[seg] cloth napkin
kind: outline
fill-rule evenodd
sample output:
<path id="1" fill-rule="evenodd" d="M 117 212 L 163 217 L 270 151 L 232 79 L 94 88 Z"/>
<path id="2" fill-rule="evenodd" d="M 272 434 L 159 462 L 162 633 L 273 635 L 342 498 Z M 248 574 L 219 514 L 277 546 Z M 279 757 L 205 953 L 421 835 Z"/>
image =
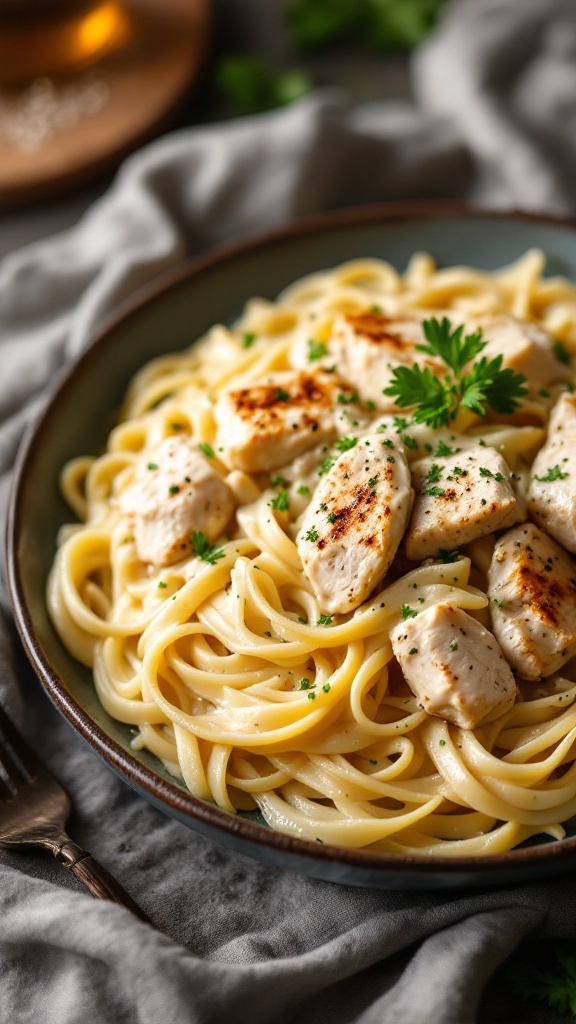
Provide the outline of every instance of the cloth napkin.
<path id="1" fill-rule="evenodd" d="M 115 874 L 158 926 L 156 930 L 136 920 L 127 910 L 93 899 L 45 855 L 0 853 L 0 1024 L 286 1024 L 295 1020 L 325 1024 L 524 1024 L 561 1020 L 538 1003 L 520 1003 L 495 971 L 524 939 L 575 937 L 575 877 L 488 892 L 389 892 L 334 885 L 265 866 L 205 839 L 149 806 L 111 773 L 50 706 L 27 667 L 14 632 L 4 577 L 0 589 L 0 699 L 69 791 L 75 806 L 70 832 Z M 576 25 L 573 0 L 461 0 L 448 7 L 435 33 L 413 58 L 414 102 L 380 102 L 357 108 L 340 91 L 321 91 L 280 112 L 177 132 L 147 147 L 125 163 L 108 193 L 71 230 L 8 255 L 0 265 L 0 514 L 4 519 L 12 465 L 25 425 L 32 420 L 55 373 L 84 347 L 94 327 L 126 296 L 183 257 L 317 211 L 377 200 L 441 197 L 573 214 L 576 210 Z"/>

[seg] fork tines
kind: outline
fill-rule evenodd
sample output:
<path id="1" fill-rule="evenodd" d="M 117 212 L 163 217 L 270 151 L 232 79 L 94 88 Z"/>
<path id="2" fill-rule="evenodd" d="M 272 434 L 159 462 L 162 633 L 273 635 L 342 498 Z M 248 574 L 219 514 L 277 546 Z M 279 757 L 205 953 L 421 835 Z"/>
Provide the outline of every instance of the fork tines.
<path id="1" fill-rule="evenodd" d="M 0 773 L 0 795 L 5 799 L 12 795 L 14 791 L 25 780 L 30 780 L 38 773 L 39 763 L 31 749 L 18 732 L 0 704 Z"/>

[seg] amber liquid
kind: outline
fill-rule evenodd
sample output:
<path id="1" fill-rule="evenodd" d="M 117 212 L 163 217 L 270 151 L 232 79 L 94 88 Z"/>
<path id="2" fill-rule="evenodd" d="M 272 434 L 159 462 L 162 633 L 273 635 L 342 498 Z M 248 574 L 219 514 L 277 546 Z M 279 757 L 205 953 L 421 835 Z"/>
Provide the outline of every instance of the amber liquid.
<path id="1" fill-rule="evenodd" d="M 42 76 L 56 76 L 75 72 L 93 64 L 112 48 L 122 44 L 128 34 L 128 23 L 122 0 L 0 0 L 0 83 L 6 85 L 22 85 Z"/>

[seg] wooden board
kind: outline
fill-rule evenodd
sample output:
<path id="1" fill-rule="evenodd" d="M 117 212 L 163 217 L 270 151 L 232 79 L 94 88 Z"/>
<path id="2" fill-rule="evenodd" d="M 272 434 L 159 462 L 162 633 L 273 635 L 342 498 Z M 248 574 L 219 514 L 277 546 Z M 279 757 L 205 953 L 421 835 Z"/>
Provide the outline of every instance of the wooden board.
<path id="1" fill-rule="evenodd" d="M 201 69 L 207 46 L 210 19 L 209 0 L 128 0 L 126 7 L 128 26 L 125 41 L 91 68 L 79 71 L 75 77 L 41 78 L 23 88 L 0 88 L 0 210 L 59 195 L 113 169 L 129 152 L 168 126 Z"/>

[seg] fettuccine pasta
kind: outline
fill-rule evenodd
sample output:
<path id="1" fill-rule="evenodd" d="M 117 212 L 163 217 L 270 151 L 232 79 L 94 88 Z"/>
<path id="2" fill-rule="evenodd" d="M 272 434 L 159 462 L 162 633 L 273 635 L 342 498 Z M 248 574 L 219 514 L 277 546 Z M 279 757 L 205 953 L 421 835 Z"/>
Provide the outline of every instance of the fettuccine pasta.
<path id="1" fill-rule="evenodd" d="M 393 630 L 437 605 L 463 611 L 488 631 L 492 630 L 488 575 L 501 527 L 461 544 L 441 544 L 450 554 L 407 557 L 401 530 L 392 562 L 353 608 L 327 613 L 312 571 L 303 561 L 308 520 L 316 489 L 363 438 L 381 436 L 410 468 L 441 451 L 458 452 L 460 461 L 480 445 L 503 456 L 519 503 L 530 487 L 532 463 L 545 440 L 550 411 L 572 381 L 571 357 L 576 351 L 576 288 L 563 278 L 543 278 L 543 254 L 532 250 L 511 266 L 492 274 L 467 267 L 437 268 L 430 255 L 415 255 L 403 276 L 382 260 L 363 259 L 308 276 L 285 290 L 274 302 L 252 299 L 233 328 L 217 325 L 186 351 L 161 357 L 144 367 L 131 382 L 120 416 L 101 455 L 77 458 L 62 470 L 62 491 L 80 522 L 63 528 L 48 588 L 49 613 L 64 643 L 76 659 L 92 668 L 97 695 L 109 715 L 134 728 L 133 748 L 149 750 L 198 797 L 231 812 L 259 810 L 271 828 L 312 841 L 396 854 L 484 855 L 508 850 L 537 834 L 562 839 L 564 822 L 576 813 L 576 661 L 569 656 L 559 669 L 530 682 L 515 669 L 517 696 L 504 712 L 468 729 L 426 709 L 393 655 Z M 542 328 L 554 338 L 562 373 L 545 387 L 531 383 L 513 413 L 483 415 L 464 407 L 443 427 L 412 421 L 412 410 L 379 405 L 380 383 L 372 396 L 345 375 L 330 413 L 346 418 L 343 426 L 268 470 L 269 451 L 259 436 L 241 448 L 217 410 L 227 394 L 248 395 L 255 384 L 306 372 L 339 382 L 339 368 L 329 365 L 335 322 L 370 314 L 382 321 L 447 317 L 452 325 L 508 317 Z M 142 540 L 150 495 L 149 479 L 164 487 L 166 519 L 192 494 L 205 501 L 180 547 L 156 556 L 153 539 Z M 185 442 L 202 479 L 163 484 L 160 451 L 177 458 Z M 202 519 L 209 505 L 223 520 Z M 258 447 L 260 462 L 246 469 Z"/>

